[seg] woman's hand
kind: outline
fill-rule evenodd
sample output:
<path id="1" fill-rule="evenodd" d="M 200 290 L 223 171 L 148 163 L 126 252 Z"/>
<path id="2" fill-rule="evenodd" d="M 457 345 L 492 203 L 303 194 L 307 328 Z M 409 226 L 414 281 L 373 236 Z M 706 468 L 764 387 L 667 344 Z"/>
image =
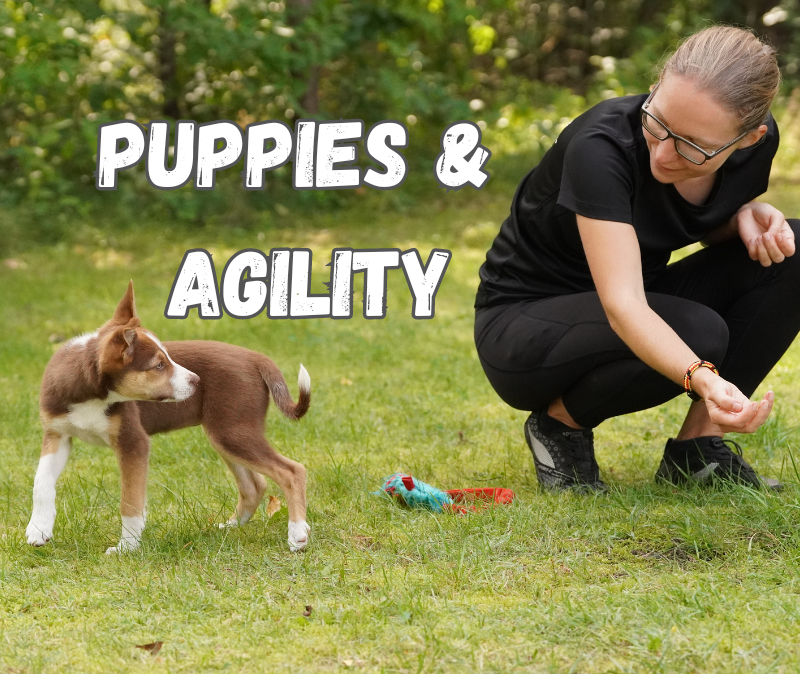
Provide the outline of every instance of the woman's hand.
<path id="1" fill-rule="evenodd" d="M 753 201 L 741 207 L 735 216 L 736 223 L 739 235 L 746 246 L 751 259 L 759 261 L 764 267 L 769 266 L 774 262 L 778 264 L 795 253 L 795 242 L 794 233 L 781 212 L 773 206 L 766 203 Z"/>
<path id="2" fill-rule="evenodd" d="M 703 396 L 710 420 L 724 432 L 753 433 L 764 423 L 771 411 L 774 400 L 774 393 L 769 390 L 760 402 L 750 401 L 736 386 L 707 370 L 702 374 L 703 382 L 694 382 L 695 375 L 693 375 L 693 387 Z"/>

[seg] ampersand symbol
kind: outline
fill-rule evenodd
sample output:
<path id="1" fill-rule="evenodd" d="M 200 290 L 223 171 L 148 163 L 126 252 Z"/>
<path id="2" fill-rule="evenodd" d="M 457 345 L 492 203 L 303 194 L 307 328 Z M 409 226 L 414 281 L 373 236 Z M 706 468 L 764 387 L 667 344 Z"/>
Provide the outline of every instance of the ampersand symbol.
<path id="1" fill-rule="evenodd" d="M 440 141 L 442 152 L 437 156 L 434 167 L 434 174 L 441 186 L 448 188 L 459 189 L 470 182 L 479 191 L 490 175 L 481 168 L 491 156 L 491 152 L 480 144 L 481 138 L 480 128 L 474 123 L 467 121 L 451 124 L 443 133 Z M 472 153 L 471 157 L 467 158 Z"/>

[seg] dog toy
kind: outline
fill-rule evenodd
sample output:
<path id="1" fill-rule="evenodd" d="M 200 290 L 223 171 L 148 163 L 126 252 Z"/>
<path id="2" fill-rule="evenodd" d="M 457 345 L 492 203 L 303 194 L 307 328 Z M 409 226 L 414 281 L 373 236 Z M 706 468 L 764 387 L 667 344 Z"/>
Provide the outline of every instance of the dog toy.
<path id="1" fill-rule="evenodd" d="M 437 512 L 453 512 L 463 514 L 495 504 L 510 504 L 515 496 L 513 490 L 502 488 L 459 489 L 444 491 L 406 474 L 395 473 L 385 479 L 380 491 L 374 492 L 377 496 L 384 492 L 402 505 L 411 508 L 422 508 Z"/>

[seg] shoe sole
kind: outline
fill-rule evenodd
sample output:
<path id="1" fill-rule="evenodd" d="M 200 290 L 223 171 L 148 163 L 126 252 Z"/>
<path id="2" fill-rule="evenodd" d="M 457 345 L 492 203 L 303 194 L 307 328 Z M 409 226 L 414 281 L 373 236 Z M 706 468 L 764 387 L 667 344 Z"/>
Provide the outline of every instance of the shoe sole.
<path id="1" fill-rule="evenodd" d="M 538 481 L 545 489 L 552 490 L 562 490 L 570 488 L 565 481 L 556 476 L 548 475 L 546 471 L 540 469 L 540 465 L 544 468 L 555 471 L 555 467 L 552 457 L 547 449 L 540 440 L 534 436 L 530 430 L 528 422 L 525 422 L 524 429 L 526 439 L 534 459 L 534 463 Z"/>

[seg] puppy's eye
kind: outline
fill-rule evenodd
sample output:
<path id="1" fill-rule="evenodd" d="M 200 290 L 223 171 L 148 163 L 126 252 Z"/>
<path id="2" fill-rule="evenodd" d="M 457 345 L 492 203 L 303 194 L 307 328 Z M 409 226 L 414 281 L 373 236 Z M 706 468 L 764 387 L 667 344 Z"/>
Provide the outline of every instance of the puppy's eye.
<path id="1" fill-rule="evenodd" d="M 163 370 L 165 366 L 163 362 L 159 362 L 155 367 L 156 370 Z"/>

